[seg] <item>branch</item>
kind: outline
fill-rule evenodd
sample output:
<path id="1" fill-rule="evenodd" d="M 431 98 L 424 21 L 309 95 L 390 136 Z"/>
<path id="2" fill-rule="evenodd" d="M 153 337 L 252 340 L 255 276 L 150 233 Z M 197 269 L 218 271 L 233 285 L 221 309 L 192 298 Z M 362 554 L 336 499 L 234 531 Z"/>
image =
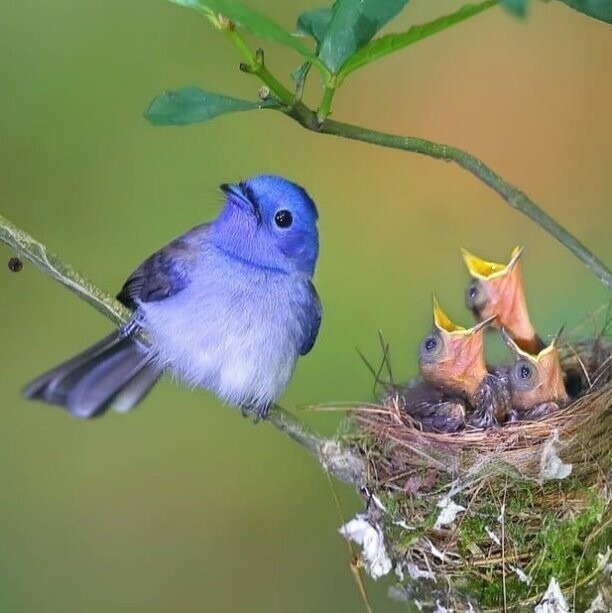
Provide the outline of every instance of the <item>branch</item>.
<path id="1" fill-rule="evenodd" d="M 325 118 L 330 109 L 331 99 L 330 92 L 326 90 L 318 115 L 297 99 L 289 107 L 280 110 L 308 130 L 364 142 L 384 147 L 422 154 L 433 158 L 455 163 L 471 173 L 501 196 L 511 207 L 527 216 L 562 244 L 571 252 L 608 287 L 612 289 L 612 271 L 583 244 L 523 192 L 506 181 L 478 158 L 458 148 L 415 137 L 389 134 L 331 120 Z M 287 90 L 282 86 L 278 92 L 275 84 L 280 84 L 264 65 L 262 52 L 258 52 L 259 62 L 251 66 L 249 73 L 259 77 L 281 101 L 286 102 Z"/>
<path id="2" fill-rule="evenodd" d="M 22 257 L 33 264 L 43 272 L 67 288 L 102 314 L 118 325 L 126 323 L 131 317 L 131 311 L 61 260 L 44 245 L 0 215 L 0 240 Z M 328 439 L 315 432 L 291 414 L 278 406 L 273 406 L 265 421 L 309 451 L 320 463 L 324 469 L 336 478 L 357 487 L 364 481 L 365 467 L 362 458 L 353 450 L 332 439 Z"/>
<path id="3" fill-rule="evenodd" d="M 324 133 L 395 149 L 417 153 L 448 162 L 453 162 L 471 173 L 496 192 L 513 208 L 531 219 L 568 249 L 609 288 L 612 288 L 612 271 L 581 242 L 540 207 L 523 192 L 506 181 L 478 158 L 458 148 L 410 136 L 401 136 L 379 132 L 331 120 L 327 120 L 319 126 L 318 131 Z M 314 129 L 309 125 L 305 125 L 297 117 L 293 118 L 309 129 Z"/>
<path id="4" fill-rule="evenodd" d="M 21 256 L 33 264 L 49 276 L 67 288 L 89 304 L 98 311 L 118 325 L 125 323 L 131 317 L 131 312 L 127 308 L 64 262 L 44 245 L 0 215 L 0 240 L 6 244 Z"/>

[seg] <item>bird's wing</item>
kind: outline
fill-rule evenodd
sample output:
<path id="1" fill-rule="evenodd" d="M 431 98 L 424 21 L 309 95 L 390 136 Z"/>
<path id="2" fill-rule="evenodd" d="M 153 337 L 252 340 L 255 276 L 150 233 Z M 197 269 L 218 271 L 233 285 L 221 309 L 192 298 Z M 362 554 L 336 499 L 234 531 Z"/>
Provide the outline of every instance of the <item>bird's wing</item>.
<path id="1" fill-rule="evenodd" d="M 310 352 L 316 340 L 320 326 L 322 315 L 322 307 L 320 299 L 314 285 L 309 281 L 309 289 L 312 296 L 312 300 L 306 314 L 307 320 L 305 330 L 306 332 L 300 350 L 300 355 L 305 355 Z"/>
<path id="2" fill-rule="evenodd" d="M 199 244 L 205 237 L 208 232 L 209 224 L 204 224 L 194 228 L 153 254 L 138 267 L 125 282 L 116 298 L 129 308 L 136 308 L 136 301 L 145 302 L 159 301 L 177 294 L 189 284 L 191 270 L 196 262 Z"/>

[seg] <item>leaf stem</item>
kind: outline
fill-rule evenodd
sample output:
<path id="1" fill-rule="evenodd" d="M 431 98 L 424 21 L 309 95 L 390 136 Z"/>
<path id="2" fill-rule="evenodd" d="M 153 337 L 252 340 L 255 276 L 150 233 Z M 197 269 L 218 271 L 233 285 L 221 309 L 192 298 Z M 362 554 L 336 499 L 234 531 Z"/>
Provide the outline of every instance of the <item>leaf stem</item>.
<path id="1" fill-rule="evenodd" d="M 250 66 L 255 67 L 256 63 L 256 58 L 238 31 L 236 30 L 234 25 L 230 23 L 230 25 L 222 30 L 228 38 L 240 53 Z"/>
<path id="2" fill-rule="evenodd" d="M 295 94 L 290 91 L 273 75 L 268 70 L 265 65 L 264 58 L 264 53 L 262 49 L 258 49 L 254 55 L 238 31 L 233 27 L 223 30 L 227 37 L 246 61 L 240 64 L 241 71 L 251 74 L 256 75 L 264 84 L 268 86 L 278 100 L 288 107 L 292 107 L 296 99 Z"/>
<path id="3" fill-rule="evenodd" d="M 466 4 L 453 13 L 442 16 L 425 24 L 413 26 L 405 32 L 388 34 L 379 38 L 375 38 L 349 58 L 341 68 L 337 76 L 339 86 L 349 74 L 388 55 L 398 51 L 475 16 L 488 9 L 498 4 L 500 0 L 486 0 L 476 4 Z"/>
<path id="4" fill-rule="evenodd" d="M 290 91 L 281 84 L 268 70 L 263 62 L 258 66 L 254 72 L 270 89 L 280 101 L 284 103 L 288 107 L 293 107 L 296 102 L 295 94 Z"/>
<path id="5" fill-rule="evenodd" d="M 317 113 L 317 119 L 319 124 L 322 124 L 325 119 L 329 116 L 331 108 L 331 104 L 336 90 L 335 87 L 326 86 L 325 88 L 323 97 Z"/>

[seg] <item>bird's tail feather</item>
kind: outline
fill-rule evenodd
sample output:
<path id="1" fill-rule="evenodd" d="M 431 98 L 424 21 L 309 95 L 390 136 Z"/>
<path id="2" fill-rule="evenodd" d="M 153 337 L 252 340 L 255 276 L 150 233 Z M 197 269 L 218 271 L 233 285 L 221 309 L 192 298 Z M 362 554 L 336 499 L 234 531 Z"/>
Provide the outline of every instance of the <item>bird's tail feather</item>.
<path id="1" fill-rule="evenodd" d="M 124 335 L 118 331 L 108 336 L 78 355 L 37 378 L 24 388 L 24 397 L 65 407 L 72 415 L 82 418 L 91 418 L 102 414 L 112 405 L 122 412 L 129 410 L 141 400 L 158 380 L 160 374 L 151 363 L 149 357 L 135 340 Z"/>

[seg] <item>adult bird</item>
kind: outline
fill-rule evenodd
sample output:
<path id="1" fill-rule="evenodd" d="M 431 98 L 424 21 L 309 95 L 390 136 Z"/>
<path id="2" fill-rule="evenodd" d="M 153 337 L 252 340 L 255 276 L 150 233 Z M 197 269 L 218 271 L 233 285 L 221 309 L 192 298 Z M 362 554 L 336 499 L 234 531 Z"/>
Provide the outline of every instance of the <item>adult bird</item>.
<path id="1" fill-rule="evenodd" d="M 463 248 L 462 254 L 472 279 L 466 291 L 466 303 L 478 322 L 495 315 L 494 327 L 505 329 L 522 349 L 530 353 L 536 353 L 546 346 L 536 333 L 529 317 L 523 284 L 520 258 L 523 248 L 515 247 L 507 264 L 491 262 L 474 255 Z"/>
<path id="2" fill-rule="evenodd" d="M 307 354 L 315 343 L 321 319 L 321 303 L 312 282 L 318 252 L 317 209 L 304 188 L 278 176 L 260 175 L 236 184 L 220 185 L 226 200 L 216 220 L 195 227 L 153 254 L 130 275 L 117 298 L 134 312 L 130 322 L 79 355 L 37 378 L 24 389 L 25 397 L 65 407 L 74 417 L 89 418 L 101 415 L 111 406 L 122 413 L 137 405 L 166 370 L 191 386 L 199 386 L 212 391 L 223 401 L 263 418 L 285 389 L 293 373 L 298 356 Z"/>

